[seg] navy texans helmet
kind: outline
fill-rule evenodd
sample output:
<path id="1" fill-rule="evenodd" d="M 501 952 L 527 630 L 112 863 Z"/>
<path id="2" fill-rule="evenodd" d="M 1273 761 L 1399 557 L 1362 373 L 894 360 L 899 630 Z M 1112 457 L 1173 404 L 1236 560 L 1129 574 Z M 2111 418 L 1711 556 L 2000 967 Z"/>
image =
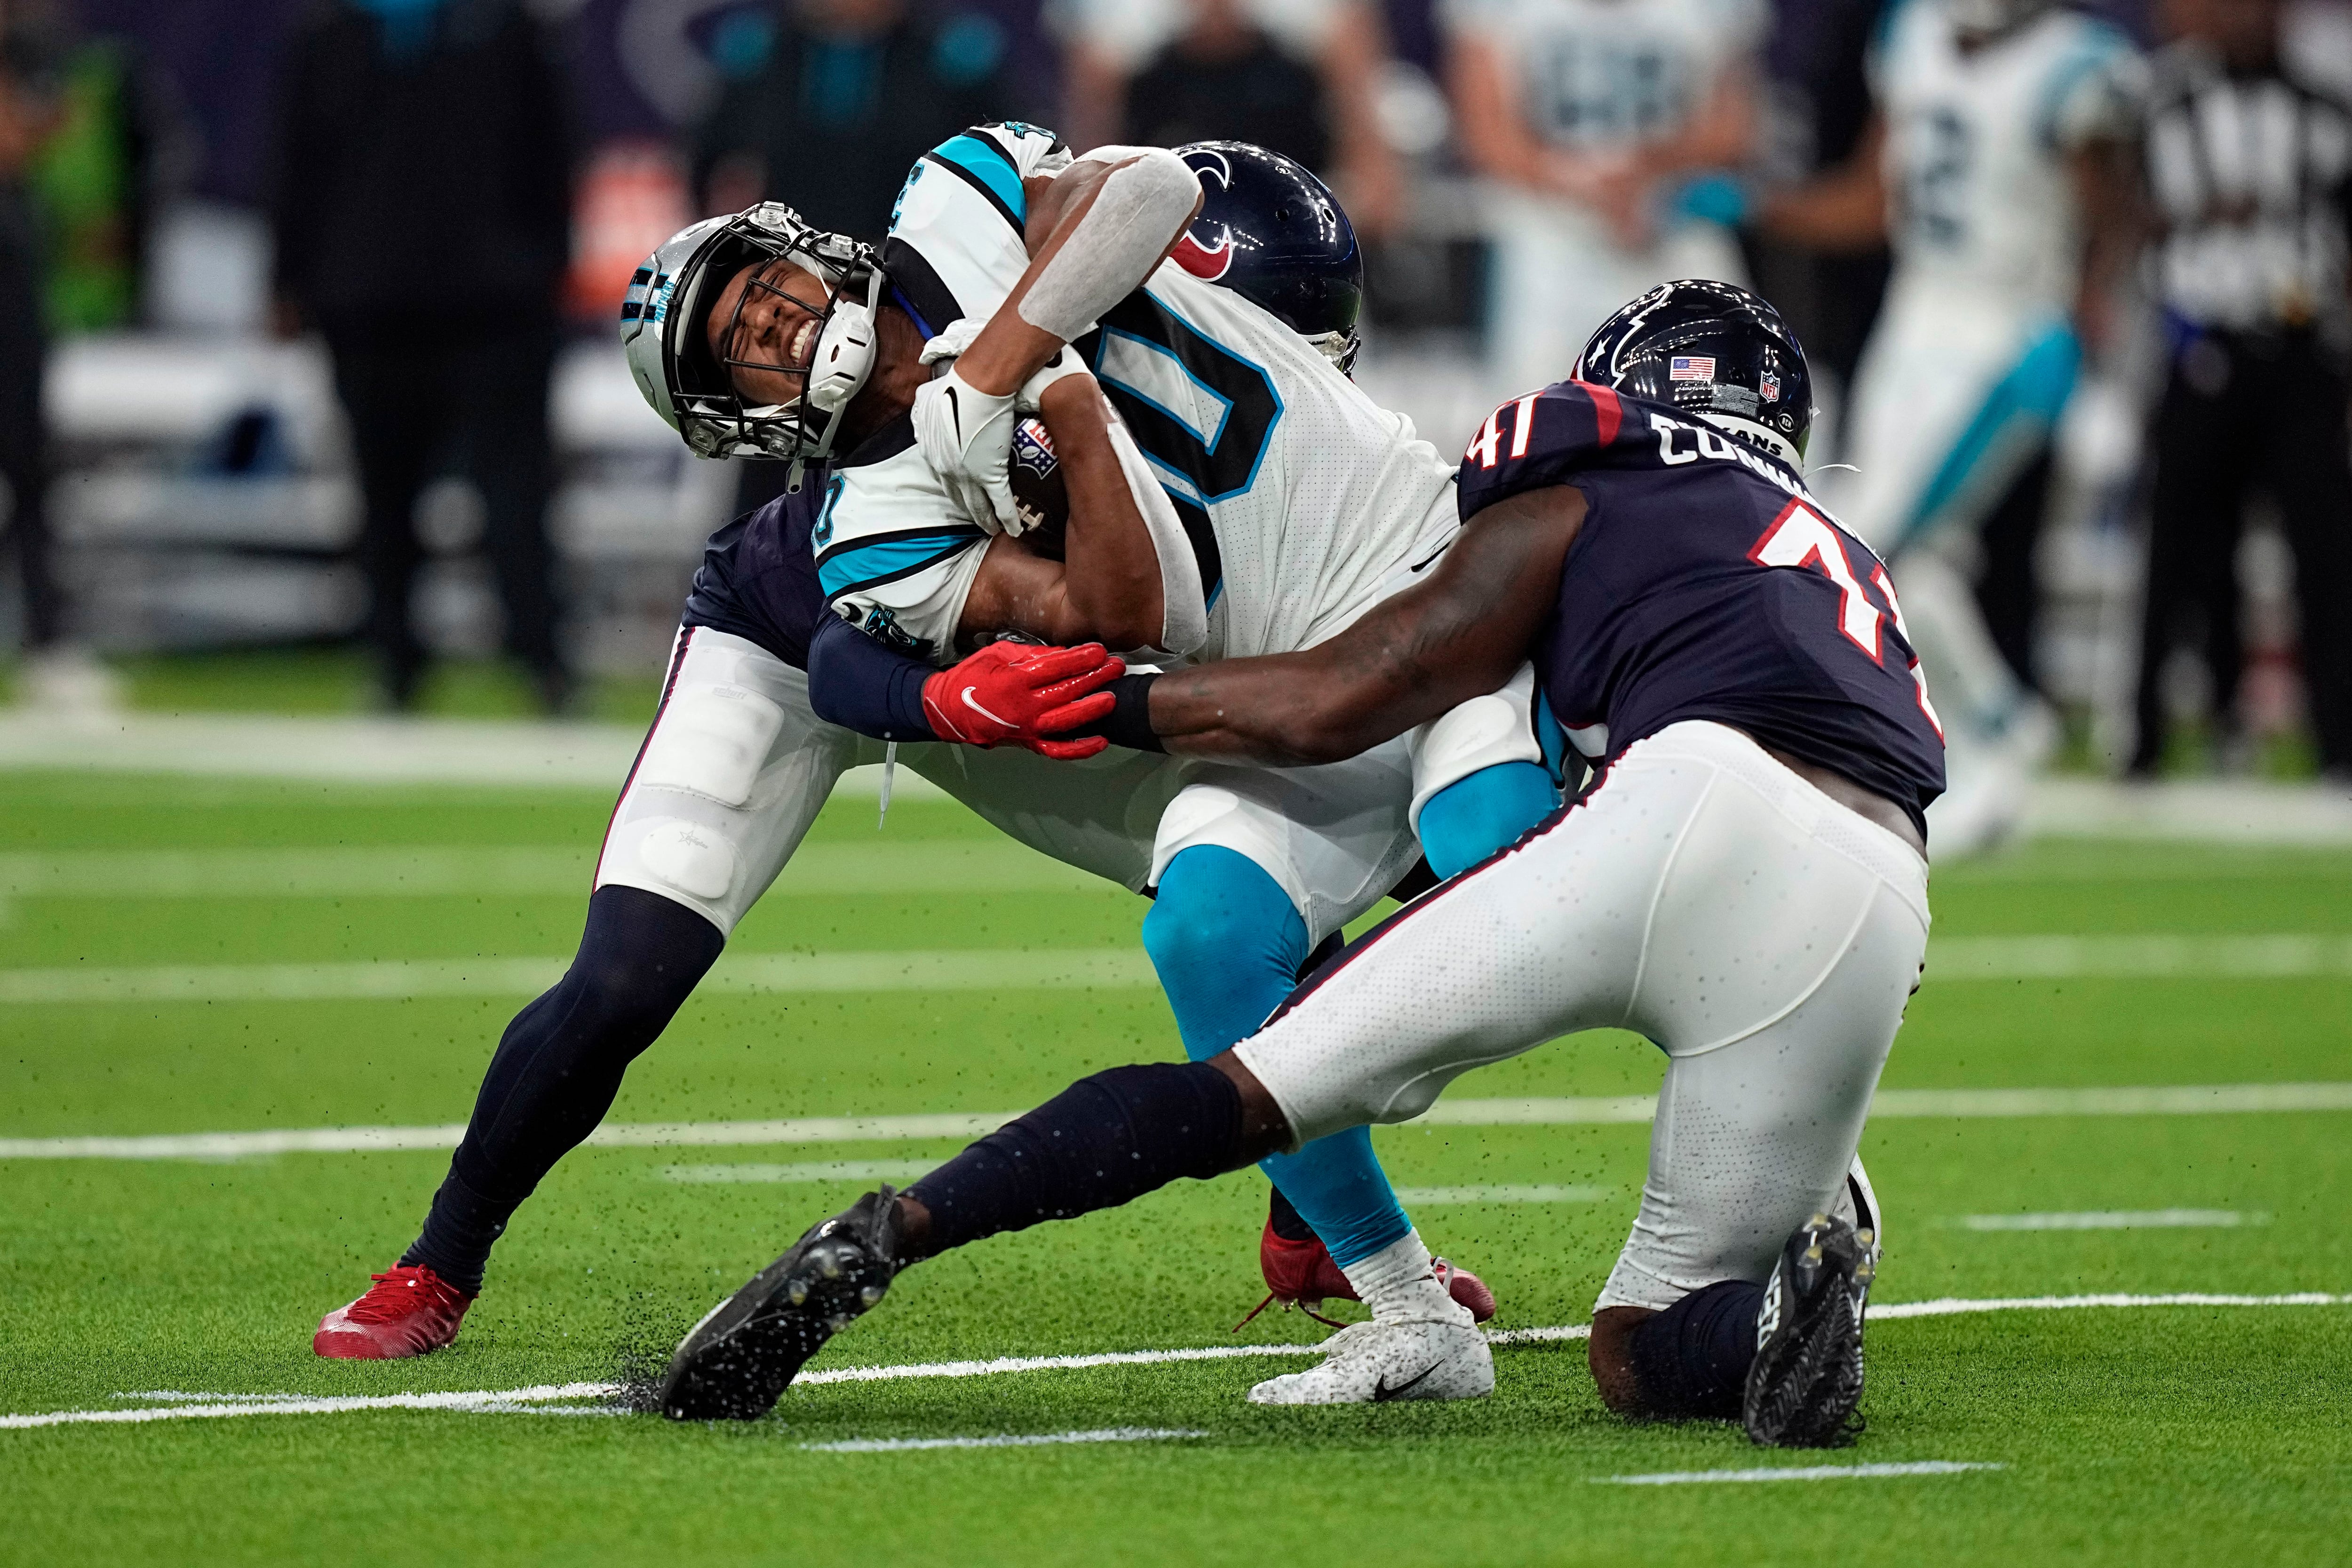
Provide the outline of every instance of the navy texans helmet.
<path id="1" fill-rule="evenodd" d="M 1172 251 L 1172 259 L 1193 276 L 1233 289 L 1309 340 L 1344 373 L 1351 369 L 1360 342 L 1356 331 L 1363 294 L 1363 255 L 1345 210 L 1325 184 L 1297 161 L 1260 146 L 1241 142 L 1201 142 L 1173 149 L 1199 177 L 1203 195 L 1202 209 Z"/>
<path id="2" fill-rule="evenodd" d="M 1803 457 L 1814 412 L 1808 369 L 1801 348 L 1776 310 L 1759 296 L 1735 285 L 1716 280 L 1682 280 L 1659 285 L 1620 309 L 1595 331 L 1578 358 L 1572 378 L 1677 407 L 1793 465 Z"/>

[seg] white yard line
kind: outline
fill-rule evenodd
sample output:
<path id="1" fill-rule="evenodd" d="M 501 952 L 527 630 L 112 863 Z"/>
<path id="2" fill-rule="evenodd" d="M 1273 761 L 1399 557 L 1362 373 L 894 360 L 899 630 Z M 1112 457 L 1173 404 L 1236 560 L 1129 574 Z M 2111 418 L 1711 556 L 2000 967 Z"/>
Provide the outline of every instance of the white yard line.
<path id="1" fill-rule="evenodd" d="M 530 1405 L 551 1401 L 610 1398 L 619 1386 L 602 1383 L 573 1383 L 496 1391 L 463 1391 L 365 1396 L 335 1396 L 202 1394 L 185 1396 L 195 1402 L 142 1408 L 53 1412 L 27 1415 L 0 1415 L 0 1429 L 87 1424 L 138 1424 L 173 1419 L 230 1418 L 264 1415 L 325 1415 L 394 1409 L 478 1411 L 493 1406 Z M 126 1394 L 126 1398 L 159 1397 L 152 1394 Z"/>
<path id="2" fill-rule="evenodd" d="M 1717 1483 L 1757 1483 L 1927 1476 L 2006 1469 L 2002 1463 L 1951 1461 L 1916 1461 L 1843 1466 L 1816 1466 L 1675 1472 L 1591 1478 L 1596 1483 L 1632 1486 L 1657 1486 Z"/>
<path id="3" fill-rule="evenodd" d="M 2269 1213 L 2217 1209 L 2169 1208 L 2140 1211 L 2090 1211 L 1960 1215 L 1946 1223 L 1956 1227 L 1979 1232 L 2062 1231 L 2160 1228 L 2224 1228 L 2267 1226 L 2273 1217 Z"/>
<path id="4" fill-rule="evenodd" d="M 225 1003 L 527 996 L 553 985 L 570 965 L 567 957 L 528 957 L 242 965 L 184 965 L 0 970 L 0 1005 L 185 1002 Z M 720 993 L 819 994 L 1141 987 L 1157 983 L 1148 956 L 1137 950 L 1098 948 L 1054 951 L 927 950 L 733 954 L 723 958 L 698 989 Z"/>
<path id="5" fill-rule="evenodd" d="M 345 1397 L 158 1391 L 118 1395 L 126 1399 L 184 1401 L 149 1408 L 44 1412 L 0 1415 L 0 1429 L 272 1415 L 320 1415 L 385 1409 L 501 1411 L 567 1401 L 612 1398 L 624 1391 L 619 1384 L 582 1382 L 511 1389 Z M 796 1386 L 938 1378 L 962 1378 L 1119 1365 L 1145 1365 L 1318 1354 L 1323 1347 L 1314 1344 L 1217 1346 L 822 1369 L 796 1378 Z M 2183 1292 L 1987 1299 L 1951 1298 L 1871 1306 L 1871 1321 L 2019 1310 L 2185 1307 L 2260 1308 L 2352 1305 L 2352 1295 L 2308 1291 L 2272 1296 Z M 1589 1323 L 1486 1331 L 1490 1342 L 1500 1345 L 1573 1341 L 1590 1337 Z"/>
<path id="6" fill-rule="evenodd" d="M 908 1181 L 927 1173 L 933 1166 L 921 1162 L 859 1161 L 832 1161 L 787 1163 L 710 1163 L 665 1166 L 660 1173 L 665 1180 L 689 1184 L 752 1184 L 837 1182 Z"/>
<path id="7" fill-rule="evenodd" d="M 2352 935 L 2279 933 L 2242 935 L 2157 934 L 2042 935 L 1950 938 L 1930 942 L 1925 983 L 2095 978 L 2198 978 L 2288 979 L 2352 974 Z"/>
<path id="8" fill-rule="evenodd" d="M 2189 1086 L 2121 1086 L 2086 1089 L 1884 1089 L 1874 1101 L 1873 1117 L 1905 1119 L 2287 1113 L 2352 1110 L 2352 1081 Z M 235 1159 L 303 1152 L 366 1152 L 453 1149 L 464 1132 L 462 1123 L 401 1127 L 343 1127 L 145 1135 L 0 1139 L 0 1159 Z M 588 1141 L 602 1146 L 707 1147 L 968 1139 L 992 1131 L 1020 1113 L 1010 1111 L 870 1117 L 826 1117 L 755 1121 L 604 1124 Z M 1442 1100 L 1413 1125 L 1491 1126 L 1636 1123 L 1648 1121 L 1655 1110 L 1651 1096 Z"/>
<path id="9" fill-rule="evenodd" d="M 1478 1185 L 1412 1187 L 1397 1189 L 1395 1194 L 1401 1203 L 1416 1207 L 1486 1204 L 1525 1205 L 1561 1203 L 1594 1203 L 1610 1201 L 1620 1195 L 1618 1188 L 1598 1185 L 1493 1184 Z"/>
<path id="10" fill-rule="evenodd" d="M 593 846 L 561 847 L 391 846 L 352 847 L 89 851 L 0 854 L 0 896 L 23 898 L 131 899 L 582 896 L 586 892 L 594 866 Z M 1008 839 L 930 841 L 897 837 L 873 842 L 803 844 L 793 856 L 772 892 L 782 896 L 1121 889 Z"/>
<path id="11" fill-rule="evenodd" d="M 2154 784 L 2126 784 L 2103 779 L 2044 778 L 2035 781 L 2023 830 L 2028 837 L 2082 837 L 2189 840 L 2242 845 L 2339 847 L 2352 843 L 2352 796 L 2339 786 L 2280 784 L 2221 780 L 2182 781 Z"/>
<path id="12" fill-rule="evenodd" d="M 415 718 L 129 713 L 63 716 L 0 711 L 0 772 L 44 770 L 328 780 L 365 786 L 420 784 L 590 789 L 611 796 L 626 775 L 645 734 L 640 727 L 621 724 Z M 881 769 L 869 765 L 850 770 L 836 785 L 836 793 L 873 795 Z M 944 798 L 943 791 L 903 767 L 894 787 L 898 798 Z"/>
<path id="13" fill-rule="evenodd" d="M 1034 1435 L 1004 1435 L 926 1438 L 858 1439 L 798 1445 L 803 1451 L 838 1453 L 871 1453 L 946 1449 L 989 1448 L 1203 1438 L 1212 1436 L 1205 1430 L 1119 1427 Z"/>
<path id="14" fill-rule="evenodd" d="M 643 736 L 635 726 L 442 719 L 129 713 L 85 718 L 0 712 L 0 772 L 32 769 L 333 780 L 358 784 L 414 784 L 588 788 L 610 795 L 625 774 Z M 2352 800 L 2340 788 L 2218 780 L 2127 785 L 2090 778 L 2061 777 L 2036 780 L 2024 827 L 2028 837 L 2115 837 L 2320 847 L 2352 845 Z M 852 769 L 836 790 L 872 795 L 878 768 Z M 899 798 L 940 793 L 908 768 L 896 780 Z"/>
<path id="15" fill-rule="evenodd" d="M 2352 1295 L 2320 1292 L 2299 1292 L 2268 1295 L 2193 1292 L 2155 1294 L 2107 1293 L 2060 1297 L 2054 1296 L 1986 1299 L 1942 1298 L 1921 1301 L 1870 1305 L 1866 1315 L 1873 1321 L 2020 1310 L 2196 1307 L 2258 1308 L 2343 1305 L 2352 1304 Z"/>
<path id="16" fill-rule="evenodd" d="M 544 956 L 293 963 L 0 969 L 0 1005 L 208 1003 L 527 996 L 553 984 L 569 964 L 568 957 Z M 1927 984 L 2113 978 L 2297 979 L 2352 975 L 2352 936 L 2276 934 L 2239 936 L 2036 936 L 1945 939 L 1930 946 Z M 1145 953 L 1127 947 L 1045 951 L 967 949 L 729 954 L 700 986 L 721 993 L 826 994 L 867 992 L 1150 987 L 1157 978 Z M 877 890 L 908 890 L 915 872 L 881 874 Z M 976 871 L 957 886 L 979 891 L 987 879 Z M 1021 873 L 1039 886 L 1047 873 L 1031 868 Z M 818 888 L 838 888 L 827 871 Z"/>
<path id="17" fill-rule="evenodd" d="M 936 1378 L 958 1378 L 1127 1365 L 1154 1365 L 1194 1362 L 1317 1354 L 1319 1343 L 1286 1345 L 1217 1345 L 1164 1350 L 1088 1353 L 826 1369 L 806 1373 L 795 1380 L 796 1386 Z"/>

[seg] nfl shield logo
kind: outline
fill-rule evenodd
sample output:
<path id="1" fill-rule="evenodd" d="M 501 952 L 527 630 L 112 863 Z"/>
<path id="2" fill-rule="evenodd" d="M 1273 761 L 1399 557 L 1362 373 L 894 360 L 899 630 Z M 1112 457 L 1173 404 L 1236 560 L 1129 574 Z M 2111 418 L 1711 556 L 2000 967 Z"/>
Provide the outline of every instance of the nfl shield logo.
<path id="1" fill-rule="evenodd" d="M 1670 358 L 1670 381 L 1687 381 L 1712 382 L 1715 377 L 1715 360 L 1710 356 L 1693 356 L 1676 355 Z"/>
<path id="2" fill-rule="evenodd" d="M 1759 395 L 1765 401 L 1776 401 L 1780 395 L 1780 379 L 1774 373 L 1767 371 L 1760 374 L 1759 389 Z"/>

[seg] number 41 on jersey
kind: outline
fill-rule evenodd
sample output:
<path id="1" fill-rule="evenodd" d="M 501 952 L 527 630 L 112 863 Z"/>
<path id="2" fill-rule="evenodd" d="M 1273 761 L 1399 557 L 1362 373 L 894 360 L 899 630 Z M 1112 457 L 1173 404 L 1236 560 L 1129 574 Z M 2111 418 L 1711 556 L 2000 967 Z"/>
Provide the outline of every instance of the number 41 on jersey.
<path id="1" fill-rule="evenodd" d="M 1801 500 L 1792 500 L 1751 548 L 1749 557 L 1762 566 L 1818 570 L 1841 591 L 1839 626 L 1843 636 L 1874 660 L 1885 664 L 1882 631 L 1885 616 L 1890 613 L 1907 648 L 1911 638 L 1892 580 L 1883 563 L 1870 556 L 1871 582 L 1886 604 L 1885 613 L 1872 602 L 1853 571 L 1842 534 L 1822 515 Z M 1916 684 L 1919 706 L 1940 739 L 1945 731 L 1929 697 L 1924 674 L 1915 651 L 1908 658 L 1907 668 Z"/>

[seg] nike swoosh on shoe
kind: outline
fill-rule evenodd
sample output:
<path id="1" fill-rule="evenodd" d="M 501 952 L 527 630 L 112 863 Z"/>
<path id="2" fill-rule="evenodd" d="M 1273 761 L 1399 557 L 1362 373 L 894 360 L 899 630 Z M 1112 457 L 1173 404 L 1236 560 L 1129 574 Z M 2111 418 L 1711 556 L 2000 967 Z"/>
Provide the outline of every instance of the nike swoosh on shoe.
<path id="1" fill-rule="evenodd" d="M 1441 1363 L 1433 1363 L 1415 1376 L 1393 1387 L 1387 1386 L 1384 1373 L 1377 1379 L 1371 1400 L 1376 1403 L 1391 1401 L 1401 1397 L 1433 1373 Z"/>

